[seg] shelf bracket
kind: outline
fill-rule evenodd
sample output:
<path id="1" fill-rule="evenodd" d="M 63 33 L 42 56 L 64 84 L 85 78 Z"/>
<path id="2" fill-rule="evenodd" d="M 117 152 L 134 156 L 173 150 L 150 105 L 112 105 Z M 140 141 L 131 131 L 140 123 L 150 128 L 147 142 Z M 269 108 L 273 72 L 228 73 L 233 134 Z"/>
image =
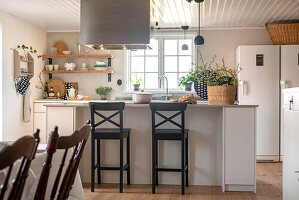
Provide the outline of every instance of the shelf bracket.
<path id="1" fill-rule="evenodd" d="M 111 82 L 111 73 L 108 73 L 108 82 Z"/>
<path id="2" fill-rule="evenodd" d="M 111 58 L 108 58 L 108 65 L 110 68 L 111 64 Z"/>
<path id="3" fill-rule="evenodd" d="M 53 64 L 52 63 L 52 58 L 48 58 L 49 62 L 49 65 Z"/>
<path id="4" fill-rule="evenodd" d="M 52 74 L 50 73 L 48 75 L 50 80 L 51 78 L 52 80 Z"/>

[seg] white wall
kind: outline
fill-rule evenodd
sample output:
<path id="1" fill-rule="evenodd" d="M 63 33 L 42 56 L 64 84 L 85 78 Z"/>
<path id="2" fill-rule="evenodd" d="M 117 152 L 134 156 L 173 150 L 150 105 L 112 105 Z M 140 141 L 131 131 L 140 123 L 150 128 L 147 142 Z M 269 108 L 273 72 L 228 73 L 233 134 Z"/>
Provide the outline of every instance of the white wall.
<path id="1" fill-rule="evenodd" d="M 227 66 L 235 68 L 236 58 L 235 52 L 238 45 L 251 45 L 272 44 L 272 43 L 266 29 L 262 28 L 256 28 L 254 29 L 231 29 L 205 30 L 201 33 L 205 39 L 205 44 L 198 48 L 203 54 L 205 60 L 208 62 L 212 56 L 216 55 L 218 56 L 217 60 L 220 64 L 222 57 L 225 57 Z M 65 74 L 55 75 L 55 77 L 61 78 L 65 81 L 70 82 L 74 81 L 79 82 L 79 91 L 84 91 L 84 95 L 89 95 L 93 98 L 99 98 L 95 93 L 95 88 L 101 86 L 109 86 L 114 87 L 110 97 L 121 96 L 125 86 L 124 77 L 126 69 L 124 59 L 125 53 L 122 49 L 117 51 L 96 51 L 103 53 L 107 52 L 111 53 L 115 56 L 112 60 L 112 67 L 115 72 L 112 76 L 112 83 L 107 83 L 107 74 Z M 64 41 L 69 49 L 74 53 L 77 53 L 76 47 L 73 43 L 73 41 L 80 41 L 80 32 L 49 32 L 47 35 L 47 45 L 49 50 L 56 41 Z M 94 64 L 96 60 L 102 60 L 100 59 L 78 59 L 74 60 L 80 67 L 82 62 L 86 62 L 90 67 Z M 59 64 L 62 68 L 65 62 L 71 62 L 71 60 L 63 59 L 56 59 L 53 63 Z M 115 83 L 119 79 L 123 80 L 123 85 L 119 86 Z"/>
<path id="2" fill-rule="evenodd" d="M 47 39 L 46 32 L 40 30 L 30 25 L 24 23 L 19 19 L 7 14 L 3 12 L 0 12 L 0 21 L 2 28 L 2 68 L 1 66 L 2 74 L 2 111 L 1 113 L 3 118 L 2 123 L 3 123 L 2 132 L 3 130 L 2 139 L 5 140 L 13 140 L 27 134 L 32 134 L 33 126 L 32 120 L 28 123 L 23 123 L 23 96 L 17 93 L 14 86 L 13 67 L 13 54 L 10 48 L 15 48 L 19 44 L 24 44 L 28 46 L 32 46 L 41 54 L 45 52 L 46 48 L 46 41 Z M 41 91 L 35 89 L 35 85 L 38 81 L 38 75 L 42 68 L 43 64 L 42 59 L 38 59 L 34 56 L 35 76 L 31 80 L 31 90 L 32 88 L 31 101 L 41 97 Z"/>

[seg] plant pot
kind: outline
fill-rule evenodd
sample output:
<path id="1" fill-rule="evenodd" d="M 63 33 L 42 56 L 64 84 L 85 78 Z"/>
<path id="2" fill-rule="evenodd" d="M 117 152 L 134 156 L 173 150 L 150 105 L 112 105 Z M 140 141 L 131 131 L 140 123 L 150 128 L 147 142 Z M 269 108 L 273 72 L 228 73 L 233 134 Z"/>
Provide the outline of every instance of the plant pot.
<path id="1" fill-rule="evenodd" d="M 133 84 L 134 88 L 134 91 L 139 91 L 140 84 Z"/>
<path id="2" fill-rule="evenodd" d="M 185 83 L 185 91 L 191 91 L 192 83 Z"/>
<path id="3" fill-rule="evenodd" d="M 102 101 L 103 100 L 107 100 L 107 95 L 100 95 Z"/>
<path id="4" fill-rule="evenodd" d="M 236 86 L 234 85 L 230 85 L 226 86 L 208 86 L 208 99 L 210 104 L 219 105 L 233 105 L 235 101 L 236 90 Z"/>

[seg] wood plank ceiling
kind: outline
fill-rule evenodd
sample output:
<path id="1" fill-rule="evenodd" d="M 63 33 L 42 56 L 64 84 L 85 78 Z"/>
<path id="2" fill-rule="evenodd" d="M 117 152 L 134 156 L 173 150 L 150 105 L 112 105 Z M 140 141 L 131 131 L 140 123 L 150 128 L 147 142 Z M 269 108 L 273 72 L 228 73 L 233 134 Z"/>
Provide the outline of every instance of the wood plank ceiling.
<path id="1" fill-rule="evenodd" d="M 201 27 L 206 28 L 221 28 L 244 27 L 262 27 L 267 23 L 276 23 L 279 21 L 286 22 L 290 20 L 299 19 L 299 0 L 205 0 L 201 5 Z M 79 30 L 80 24 L 80 0 L 0 0 L 0 9 L 46 31 L 64 31 Z M 189 3 L 185 0 L 151 0 L 154 2 L 155 12 L 159 26 L 166 27 L 177 27 L 183 25 L 198 26 L 198 6 L 195 2 Z"/>

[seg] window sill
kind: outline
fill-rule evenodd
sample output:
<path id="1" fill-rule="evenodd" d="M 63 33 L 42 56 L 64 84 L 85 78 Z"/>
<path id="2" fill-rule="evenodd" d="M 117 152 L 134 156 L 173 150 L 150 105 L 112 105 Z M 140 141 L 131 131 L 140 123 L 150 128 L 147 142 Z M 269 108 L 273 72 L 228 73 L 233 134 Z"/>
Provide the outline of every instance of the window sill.
<path id="1" fill-rule="evenodd" d="M 168 93 L 171 94 L 195 94 L 196 92 L 192 90 L 192 91 L 176 90 L 169 90 Z M 154 94 L 165 94 L 166 92 L 166 90 L 145 90 L 143 91 L 148 92 Z M 122 93 L 127 94 L 132 94 L 137 92 L 132 90 L 131 90 L 127 90 Z"/>

